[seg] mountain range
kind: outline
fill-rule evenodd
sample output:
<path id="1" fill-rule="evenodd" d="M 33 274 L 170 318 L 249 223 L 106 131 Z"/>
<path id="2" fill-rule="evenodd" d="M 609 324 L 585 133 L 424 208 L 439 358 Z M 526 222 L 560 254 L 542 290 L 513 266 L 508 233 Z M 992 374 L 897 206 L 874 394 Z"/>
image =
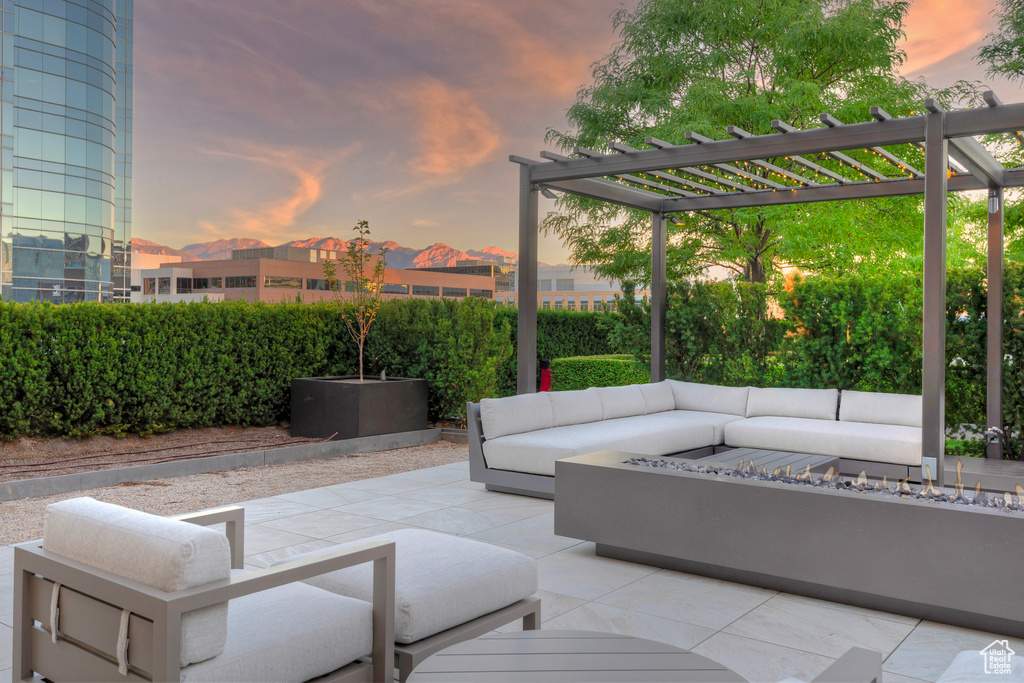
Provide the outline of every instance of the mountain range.
<path id="1" fill-rule="evenodd" d="M 399 269 L 454 266 L 458 260 L 473 259 L 487 259 L 504 256 L 517 260 L 517 254 L 490 245 L 479 250 L 473 249 L 462 251 L 442 243 L 436 243 L 423 249 L 405 247 L 393 241 L 370 242 L 370 253 L 377 253 L 387 248 L 386 260 L 389 267 Z M 209 242 L 190 244 L 178 249 L 164 246 L 148 240 L 132 238 L 133 250 L 139 253 L 180 256 L 184 260 L 215 260 L 230 259 L 232 250 L 250 248 L 264 248 L 272 246 L 258 239 L 246 238 L 221 239 Z M 339 251 L 347 250 L 348 242 L 339 238 L 327 237 L 291 241 L 280 246 L 288 246 Z"/>

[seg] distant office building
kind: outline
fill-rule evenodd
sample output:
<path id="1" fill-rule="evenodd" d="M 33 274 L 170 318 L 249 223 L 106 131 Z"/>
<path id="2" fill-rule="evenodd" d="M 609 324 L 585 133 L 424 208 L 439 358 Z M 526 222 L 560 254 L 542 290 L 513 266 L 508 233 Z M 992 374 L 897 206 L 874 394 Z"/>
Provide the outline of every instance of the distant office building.
<path id="1" fill-rule="evenodd" d="M 613 280 L 597 276 L 586 266 L 573 267 L 566 265 L 538 267 L 537 304 L 539 308 L 546 309 L 592 311 L 600 311 L 615 303 L 616 299 L 622 297 L 621 285 Z M 496 301 L 513 304 L 517 304 L 516 293 L 509 295 L 496 295 Z M 641 290 L 633 293 L 637 300 L 650 295 L 649 290 Z"/>
<path id="2" fill-rule="evenodd" d="M 335 251 L 288 247 L 234 250 L 230 260 L 165 262 L 158 268 L 141 271 L 141 291 L 132 293 L 132 302 L 151 303 L 230 299 L 271 302 L 294 301 L 311 302 L 334 299 L 335 294 L 326 288 L 323 271 L 323 261 L 336 260 L 342 255 Z M 383 298 L 453 298 L 476 297 L 493 299 L 495 283 L 494 277 L 385 268 Z M 345 289 L 354 290 L 353 283 L 345 283 Z M 345 276 L 338 266 L 338 276 L 341 280 Z"/>
<path id="3" fill-rule="evenodd" d="M 515 291 L 516 273 L 515 260 L 509 257 L 497 256 L 490 260 L 476 259 L 457 260 L 455 266 L 418 268 L 414 270 L 444 273 L 485 276 L 495 278 L 495 291 L 500 293 L 511 292 Z"/>
<path id="4" fill-rule="evenodd" d="M 132 89 L 133 0 L 2 0 L 2 86 L 0 92 L 0 295 L 4 300 L 69 302 L 129 300 L 131 263 Z"/>

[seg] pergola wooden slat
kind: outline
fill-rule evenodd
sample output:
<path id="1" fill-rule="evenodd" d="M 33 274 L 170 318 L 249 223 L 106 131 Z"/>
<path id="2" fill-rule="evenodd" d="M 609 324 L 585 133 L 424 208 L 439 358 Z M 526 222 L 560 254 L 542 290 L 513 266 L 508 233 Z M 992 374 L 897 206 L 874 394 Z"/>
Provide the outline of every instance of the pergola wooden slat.
<path id="1" fill-rule="evenodd" d="M 941 483 L 944 476 L 946 228 L 946 200 L 948 191 L 989 190 L 988 311 L 1002 311 L 1003 188 L 1024 187 L 1024 168 L 1005 169 L 973 136 L 1007 132 L 1024 141 L 1024 103 L 1005 105 L 992 92 L 984 95 L 987 107 L 946 112 L 934 101 L 926 100 L 924 114 L 895 119 L 878 106 L 870 108 L 871 122 L 845 124 L 829 114 L 821 114 L 822 128 L 799 130 L 777 120 L 772 125 L 776 133 L 758 136 L 730 125 L 728 132 L 734 139 L 714 140 L 692 132 L 684 135 L 691 144 L 678 145 L 654 138 L 645 140 L 652 149 L 640 150 L 621 143 L 611 144 L 612 155 L 578 148 L 579 159 L 543 152 L 546 163 L 512 155 L 510 160 L 520 165 L 520 250 L 519 259 L 518 392 L 536 391 L 536 351 L 537 307 L 537 271 L 538 191 L 555 190 L 652 212 L 652 346 L 651 350 L 652 382 L 665 377 L 665 338 L 667 215 L 674 213 L 924 194 L 923 416 L 923 460 Z M 988 315 L 987 426 L 999 430 L 1002 424 L 1002 315 Z M 892 150 L 902 144 L 925 150 L 924 171 L 916 169 Z M 806 158 L 832 158 L 867 178 L 859 181 Z M 902 175 L 892 176 L 847 153 L 880 159 Z M 1001 457 L 1001 443 L 997 437 L 988 447 L 988 457 Z M 815 180 L 791 169 L 796 164 L 818 176 Z"/>

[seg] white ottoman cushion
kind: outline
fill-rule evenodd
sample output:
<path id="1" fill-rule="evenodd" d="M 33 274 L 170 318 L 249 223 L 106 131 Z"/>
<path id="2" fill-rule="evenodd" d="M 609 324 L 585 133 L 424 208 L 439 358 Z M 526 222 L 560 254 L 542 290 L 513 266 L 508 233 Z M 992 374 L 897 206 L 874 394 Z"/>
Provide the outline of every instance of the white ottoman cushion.
<path id="1" fill-rule="evenodd" d="M 327 674 L 371 653 L 372 649 L 372 604 L 337 595 L 300 583 L 294 583 L 231 600 L 228 620 L 227 641 L 222 653 L 215 658 L 181 669 L 181 681 L 190 683 L 207 682 L 267 682 L 304 681 Z"/>
<path id="2" fill-rule="evenodd" d="M 229 578 L 231 570 L 230 545 L 224 534 L 186 522 L 165 518 L 84 497 L 47 505 L 45 512 L 43 546 L 45 550 L 166 592 L 173 592 Z M 182 614 L 181 667 L 219 655 L 224 648 L 227 635 L 228 604 L 223 603 Z"/>
<path id="3" fill-rule="evenodd" d="M 534 560 L 514 551 L 465 538 L 418 529 L 404 529 L 339 545 L 332 550 L 379 540 L 393 541 L 396 545 L 396 608 L 395 641 L 404 644 L 412 643 L 512 604 L 537 591 L 537 568 Z M 308 579 L 306 583 L 343 595 L 367 601 L 372 600 L 372 564 L 368 563 Z M 313 556 L 324 551 L 320 550 L 291 557 L 287 561 Z"/>
<path id="4" fill-rule="evenodd" d="M 975 683 L 982 681 L 986 683 L 991 682 L 1019 682 L 1024 680 L 1024 658 L 1018 648 L 1010 658 L 1010 673 L 987 673 L 985 655 L 979 650 L 961 651 L 938 679 L 938 683 Z M 998 641 L 994 645 L 999 646 Z"/>

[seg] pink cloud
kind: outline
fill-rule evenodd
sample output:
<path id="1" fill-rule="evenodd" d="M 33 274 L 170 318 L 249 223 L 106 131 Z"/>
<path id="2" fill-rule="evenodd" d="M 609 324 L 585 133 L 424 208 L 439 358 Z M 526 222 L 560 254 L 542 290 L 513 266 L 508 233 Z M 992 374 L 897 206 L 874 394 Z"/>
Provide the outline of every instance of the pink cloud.
<path id="1" fill-rule="evenodd" d="M 418 154 L 408 164 L 415 172 L 442 181 L 454 180 L 464 172 L 488 160 L 501 143 L 501 135 L 497 125 L 476 101 L 470 92 L 456 89 L 434 79 L 426 79 L 413 89 L 411 103 L 416 112 Z"/>
<path id="2" fill-rule="evenodd" d="M 903 47 L 907 53 L 907 60 L 901 69 L 905 73 L 920 73 L 946 58 L 981 40 L 995 28 L 991 13 L 995 6 L 994 0 L 915 0 L 911 5 L 905 24 L 907 37 Z"/>

